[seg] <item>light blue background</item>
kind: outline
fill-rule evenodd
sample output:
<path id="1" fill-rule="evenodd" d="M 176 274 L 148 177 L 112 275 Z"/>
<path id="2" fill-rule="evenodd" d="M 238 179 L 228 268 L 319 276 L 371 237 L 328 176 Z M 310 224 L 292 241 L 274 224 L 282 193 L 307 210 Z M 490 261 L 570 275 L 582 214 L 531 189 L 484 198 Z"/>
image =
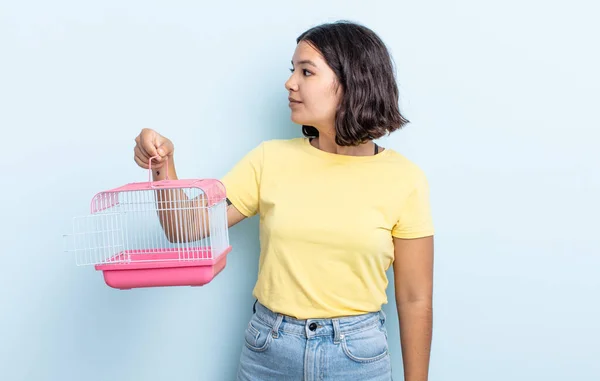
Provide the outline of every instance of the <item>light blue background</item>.
<path id="1" fill-rule="evenodd" d="M 174 140 L 179 177 L 219 177 L 261 140 L 300 136 L 299 128 L 290 122 L 284 86 L 297 35 L 317 23 L 339 19 L 357 20 L 375 29 L 390 47 L 398 68 L 402 110 L 413 123 L 381 142 L 417 162 L 429 176 L 436 229 L 435 318 L 430 380 L 456 381 L 557 380 L 600 380 L 599 233 L 599 118 L 600 91 L 597 6 L 591 1 L 522 1 L 314 1 L 288 2 L 114 1 L 94 2 L 59 1 L 2 1 L 0 7 L 0 158 L 1 167 L 0 372 L 1 380 L 233 380 L 251 304 L 258 259 L 257 219 L 247 221 L 231 230 L 232 251 L 226 270 L 206 287 L 119 291 L 108 288 L 94 269 L 75 267 L 73 258 L 63 253 L 62 234 L 68 232 L 71 217 L 86 214 L 94 193 L 147 177 L 133 162 L 133 139 L 142 127 L 153 128 Z M 387 306 L 395 378 L 402 379 L 401 357 L 392 286 Z"/>

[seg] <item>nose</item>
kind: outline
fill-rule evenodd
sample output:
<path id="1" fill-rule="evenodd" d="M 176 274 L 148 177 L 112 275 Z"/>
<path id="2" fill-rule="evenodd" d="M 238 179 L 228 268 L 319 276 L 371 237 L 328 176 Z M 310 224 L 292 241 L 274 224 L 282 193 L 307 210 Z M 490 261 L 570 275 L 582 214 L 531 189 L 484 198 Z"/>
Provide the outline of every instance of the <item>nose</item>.
<path id="1" fill-rule="evenodd" d="M 285 82 L 285 88 L 289 91 L 296 91 L 298 90 L 298 86 L 294 78 L 294 75 L 292 74 L 289 79 Z"/>

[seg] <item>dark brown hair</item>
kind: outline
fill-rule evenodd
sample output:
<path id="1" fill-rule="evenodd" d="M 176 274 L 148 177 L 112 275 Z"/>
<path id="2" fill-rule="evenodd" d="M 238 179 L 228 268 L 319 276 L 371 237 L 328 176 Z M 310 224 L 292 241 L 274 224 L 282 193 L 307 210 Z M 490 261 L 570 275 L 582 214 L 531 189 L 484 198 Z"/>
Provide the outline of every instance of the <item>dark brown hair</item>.
<path id="1" fill-rule="evenodd" d="M 320 52 L 337 77 L 338 85 L 342 86 L 343 96 L 336 113 L 335 127 L 337 144 L 341 146 L 355 146 L 370 140 L 377 139 L 402 127 L 409 122 L 400 113 L 398 103 L 398 90 L 391 56 L 382 40 L 370 29 L 356 23 L 345 21 L 318 25 L 306 31 L 297 38 L 297 43 L 305 41 Z M 318 130 L 314 127 L 304 125 L 302 131 L 306 137 L 318 137 Z"/>

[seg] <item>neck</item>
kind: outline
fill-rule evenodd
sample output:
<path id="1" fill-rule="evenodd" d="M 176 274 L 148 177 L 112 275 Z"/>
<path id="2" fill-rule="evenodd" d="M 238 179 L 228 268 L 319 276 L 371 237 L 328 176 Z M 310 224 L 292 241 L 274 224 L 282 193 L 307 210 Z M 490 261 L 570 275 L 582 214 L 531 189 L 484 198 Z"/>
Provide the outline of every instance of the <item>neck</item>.
<path id="1" fill-rule="evenodd" d="M 313 139 L 311 143 L 313 146 L 325 152 L 350 156 L 372 156 L 374 153 L 374 142 L 370 141 L 357 146 L 341 146 L 335 143 L 335 135 L 319 132 L 319 137 Z"/>

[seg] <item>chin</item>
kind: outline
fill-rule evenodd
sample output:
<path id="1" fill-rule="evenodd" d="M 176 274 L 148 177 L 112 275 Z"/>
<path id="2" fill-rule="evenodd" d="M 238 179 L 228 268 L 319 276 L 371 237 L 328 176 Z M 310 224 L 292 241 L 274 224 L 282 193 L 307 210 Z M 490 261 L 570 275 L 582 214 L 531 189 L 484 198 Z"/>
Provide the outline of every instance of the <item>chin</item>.
<path id="1" fill-rule="evenodd" d="M 310 122 L 308 121 L 304 118 L 302 118 L 296 115 L 292 112 L 291 117 L 291 121 L 295 123 L 295 124 L 304 125 L 310 125 Z"/>

